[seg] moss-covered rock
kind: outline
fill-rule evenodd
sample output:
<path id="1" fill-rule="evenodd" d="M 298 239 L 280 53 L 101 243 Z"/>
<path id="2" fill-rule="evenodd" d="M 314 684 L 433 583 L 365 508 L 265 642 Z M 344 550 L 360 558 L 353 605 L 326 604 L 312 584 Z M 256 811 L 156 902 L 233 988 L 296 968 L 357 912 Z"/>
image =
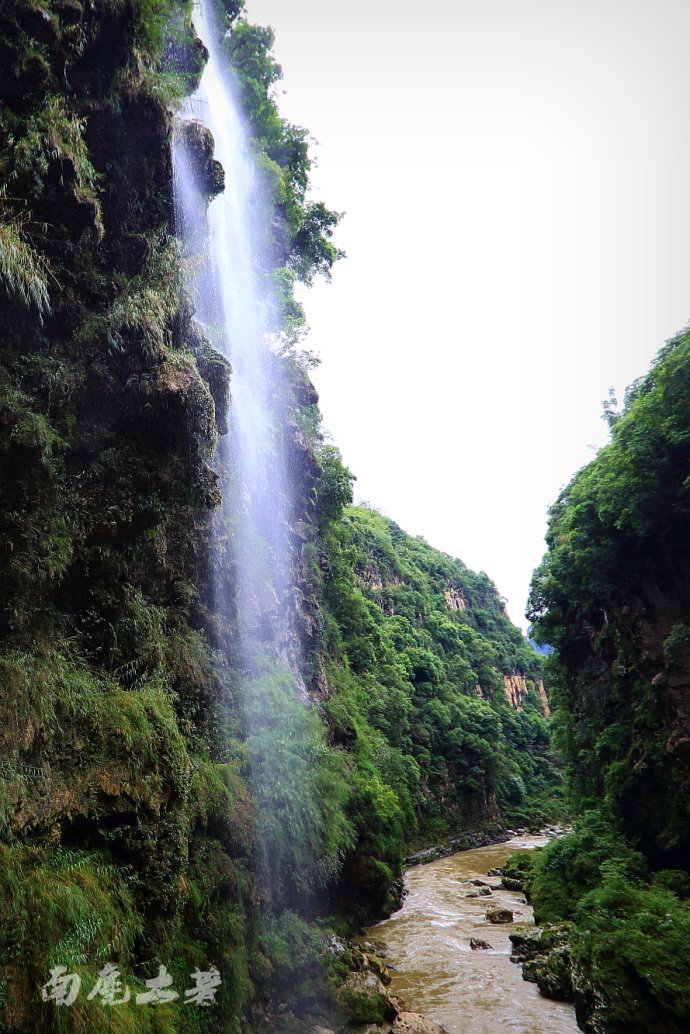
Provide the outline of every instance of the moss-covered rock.
<path id="1" fill-rule="evenodd" d="M 371 971 L 352 973 L 346 981 L 344 986 L 338 993 L 339 1000 L 346 1010 L 352 1021 L 358 1023 L 381 1022 L 394 1019 L 397 1014 L 397 1009 L 386 992 L 383 984 L 377 975 Z"/>
<path id="2" fill-rule="evenodd" d="M 523 978 L 537 984 L 541 993 L 548 998 L 565 1001 L 572 1001 L 574 997 L 572 981 L 572 968 L 569 944 L 570 928 L 562 926 L 547 926 L 545 928 L 510 934 L 512 949 L 511 961 L 522 963 Z"/>
<path id="3" fill-rule="evenodd" d="M 508 909 L 495 907 L 497 908 L 490 908 L 486 914 L 486 921 L 492 924 L 504 924 L 513 922 L 513 912 Z"/>

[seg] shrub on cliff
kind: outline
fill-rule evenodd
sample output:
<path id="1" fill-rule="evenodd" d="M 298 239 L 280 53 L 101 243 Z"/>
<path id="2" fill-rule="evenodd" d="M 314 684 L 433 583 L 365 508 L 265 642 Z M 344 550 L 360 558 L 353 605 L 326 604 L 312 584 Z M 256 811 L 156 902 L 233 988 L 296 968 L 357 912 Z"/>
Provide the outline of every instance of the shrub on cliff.
<path id="1" fill-rule="evenodd" d="M 624 839 L 598 811 L 590 811 L 576 821 L 573 833 L 554 841 L 535 857 L 531 889 L 536 921 L 555 923 L 573 919 L 583 896 L 596 889 L 600 885 L 606 865 L 615 865 L 617 871 L 629 880 L 641 883 L 647 879 L 648 867 L 644 857 L 630 848 Z"/>
<path id="2" fill-rule="evenodd" d="M 642 886 L 631 881 L 609 861 L 604 864 L 601 885 L 582 897 L 575 912 L 576 929 L 571 946 L 576 985 L 581 989 L 578 998 L 578 1019 L 607 1034 L 661 1034 L 683 1034 L 690 1024 L 690 959 L 687 948 L 690 938 L 690 902 L 679 898 L 673 891 L 657 885 Z"/>

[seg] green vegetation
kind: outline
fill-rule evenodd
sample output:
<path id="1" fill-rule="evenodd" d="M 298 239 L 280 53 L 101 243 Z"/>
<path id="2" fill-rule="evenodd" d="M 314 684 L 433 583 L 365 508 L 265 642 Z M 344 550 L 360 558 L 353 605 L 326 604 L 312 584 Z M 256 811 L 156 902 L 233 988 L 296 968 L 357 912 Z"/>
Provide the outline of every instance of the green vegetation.
<path id="1" fill-rule="evenodd" d="M 356 850 L 346 856 L 343 876 L 354 904 L 365 914 L 391 907 L 390 886 L 409 847 L 445 838 L 464 827 L 497 821 L 500 813 L 509 823 L 541 825 L 560 813 L 560 772 L 550 751 L 548 725 L 534 681 L 540 679 L 540 658 L 508 619 L 491 580 L 403 532 L 392 521 L 369 509 L 350 506 L 352 478 L 332 446 L 322 446 L 319 453 L 322 471 L 316 483 L 316 515 L 321 531 L 319 557 L 306 548 L 314 600 L 324 602 L 322 641 L 332 695 L 323 704 L 333 740 L 353 757 L 351 816 L 356 832 Z M 521 678 L 525 695 L 522 710 L 515 710 L 507 700 L 503 675 Z"/>
<path id="2" fill-rule="evenodd" d="M 578 1018 L 583 1028 L 607 1034 L 622 1034 L 631 1030 L 648 1032 L 667 1031 L 677 1034 L 686 1029 L 690 1007 L 687 992 L 690 970 L 684 945 L 690 931 L 690 878 L 685 871 L 667 870 L 651 873 L 644 855 L 631 849 L 623 836 L 596 811 L 588 811 L 575 824 L 574 832 L 532 856 L 512 856 L 503 872 L 521 879 L 534 902 L 536 921 L 568 925 L 569 931 L 568 947 Z"/>
<path id="3" fill-rule="evenodd" d="M 23 236 L 20 225 L 16 221 L 0 222 L 0 276 L 7 291 L 18 295 L 27 306 L 34 305 L 40 313 L 49 308 L 49 300 L 46 263 Z"/>
<path id="4" fill-rule="evenodd" d="M 690 437 L 685 404 L 689 387 L 690 335 L 686 332 L 673 339 L 662 351 L 648 376 L 634 387 L 626 409 L 613 426 L 611 443 L 573 479 L 552 510 L 548 540 L 549 552 L 534 579 L 531 600 L 536 635 L 557 649 L 551 676 L 554 703 L 561 714 L 560 735 L 569 766 L 569 782 L 575 806 L 581 810 L 600 802 L 655 865 L 673 863 L 686 856 L 690 840 L 690 813 L 687 805 L 688 765 L 675 743 L 681 732 L 682 719 L 673 702 L 673 684 L 684 678 L 690 659 L 686 633 L 687 599 L 682 583 L 689 561 L 685 521 L 688 475 L 687 444 Z"/>
<path id="5" fill-rule="evenodd" d="M 368 962 L 329 934 L 322 917 L 331 913 L 342 929 L 396 905 L 404 853 L 420 843 L 505 817 L 514 823 L 540 823 L 560 810 L 559 776 L 538 691 L 541 661 L 507 620 L 494 585 L 370 511 L 351 506 L 351 478 L 333 447 L 323 445 L 308 358 L 296 352 L 304 321 L 292 286 L 328 273 L 340 253 L 330 239 L 339 217 L 309 196 L 308 135 L 279 117 L 272 94 L 280 72 L 270 54 L 271 32 L 247 24 L 239 2 L 218 0 L 224 51 L 238 78 L 256 155 L 272 204 L 267 223 L 273 259 L 265 274 L 278 290 L 273 332 L 286 389 L 274 416 L 297 495 L 290 516 L 298 577 L 290 619 L 292 664 L 265 651 L 247 671 L 238 658 L 237 615 L 214 600 L 211 543 L 223 554 L 232 586 L 234 527 L 211 526 L 222 483 L 211 465 L 218 436 L 227 433 L 231 370 L 194 321 L 182 284 L 180 248 L 174 234 L 170 152 L 174 104 L 196 84 L 207 55 L 192 31 L 189 0 L 105 0 L 101 2 L 10 0 L 0 10 L 0 56 L 11 73 L 0 80 L 0 324 L 4 338 L 0 369 L 0 896 L 0 1029 L 25 1034 L 50 1027 L 70 1034 L 94 1029 L 196 1034 L 221 1026 L 231 1034 L 258 1031 L 266 1014 L 344 1018 L 338 983 Z M 180 991 L 194 970 L 217 966 L 222 978 L 215 1009 L 110 1007 L 86 996 L 103 964 L 114 964 L 134 995 L 165 964 Z M 83 977 L 83 995 L 67 1010 L 36 993 L 61 965 Z M 187 131 L 207 197 L 221 190 L 223 178 L 207 133 Z M 522 710 L 510 707 L 502 676 L 521 681 Z M 364 1004 L 350 987 L 352 1009 L 382 1016 L 383 998 Z M 669 656 L 684 651 L 681 627 L 666 637 Z"/>
<path id="6" fill-rule="evenodd" d="M 247 779 L 255 800 L 264 868 L 261 877 L 272 898 L 308 910 L 311 902 L 337 875 L 344 850 L 352 845 L 352 830 L 344 812 L 348 794 L 345 756 L 328 745 L 324 725 L 315 708 L 307 707 L 295 694 L 294 674 L 264 657 L 261 671 L 243 686 L 243 720 L 246 730 Z"/>
<path id="7" fill-rule="evenodd" d="M 300 280 L 308 284 L 319 274 L 329 277 L 332 264 L 344 254 L 330 240 L 340 216 L 328 210 L 323 203 L 309 200 L 306 195 L 312 161 L 308 151 L 309 134 L 306 130 L 293 126 L 279 115 L 272 88 L 282 75 L 282 70 L 270 53 L 274 38 L 272 30 L 252 25 L 242 18 L 232 23 L 232 32 L 223 39 L 224 51 L 235 74 L 250 130 L 254 155 L 273 200 L 273 211 L 268 214 L 267 230 L 277 266 L 284 266 Z"/>
<path id="8" fill-rule="evenodd" d="M 14 70 L 0 82 L 0 324 L 4 338 L 0 378 L 1 533 L 0 731 L 0 1030 L 201 1032 L 217 1025 L 217 1010 L 187 1009 L 181 1001 L 149 1011 L 129 1004 L 113 1009 L 87 997 L 103 964 L 115 964 L 134 995 L 164 963 L 181 993 L 194 970 L 217 966 L 222 976 L 217 1005 L 235 1032 L 253 996 L 252 959 L 258 951 L 253 863 L 255 824 L 250 794 L 235 758 L 221 758 L 210 702 L 221 694 L 215 660 L 203 627 L 209 623 L 198 573 L 218 480 L 208 467 L 227 396 L 227 366 L 194 331 L 180 290 L 179 257 L 171 223 L 168 101 L 191 83 L 200 53 L 193 43 L 187 3 L 36 4 L 13 0 L 0 11 L 2 66 Z M 41 1001 L 40 990 L 58 964 L 83 977 L 83 993 L 70 1009 Z M 181 69 L 172 76 L 159 70 L 170 26 Z"/>
<path id="9" fill-rule="evenodd" d="M 536 912 L 548 921 L 573 921 L 572 956 L 582 990 L 579 1011 L 594 1031 L 680 1032 L 688 1027 L 690 974 L 680 945 L 688 930 L 688 860 L 690 848 L 690 769 L 687 752 L 688 719 L 682 700 L 690 675 L 687 620 L 689 559 L 687 530 L 690 360 L 690 332 L 683 331 L 662 349 L 649 374 L 629 388 L 622 414 L 605 407 L 612 440 L 569 484 L 551 511 L 547 554 L 533 580 L 531 604 L 535 638 L 556 648 L 547 663 L 558 738 L 567 762 L 567 783 L 575 810 L 583 814 L 572 835 L 547 849 L 537 862 L 532 889 Z"/>

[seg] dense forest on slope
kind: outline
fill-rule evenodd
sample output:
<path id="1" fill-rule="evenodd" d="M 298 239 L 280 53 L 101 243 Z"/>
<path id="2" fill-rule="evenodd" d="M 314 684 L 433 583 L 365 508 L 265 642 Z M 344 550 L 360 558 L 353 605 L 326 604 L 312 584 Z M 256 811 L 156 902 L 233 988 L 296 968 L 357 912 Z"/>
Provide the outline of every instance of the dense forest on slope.
<path id="1" fill-rule="evenodd" d="M 321 449 L 322 474 L 317 482 L 317 515 L 322 525 L 320 563 L 314 565 L 315 579 L 325 603 L 324 641 L 328 682 L 334 693 L 323 706 L 335 742 L 346 746 L 358 764 L 354 806 L 358 833 L 356 857 L 346 860 L 344 878 L 366 895 L 365 911 L 379 910 L 392 872 L 398 871 L 405 847 L 446 837 L 455 830 L 497 821 L 538 824 L 557 816 L 561 777 L 550 752 L 539 657 L 509 621 L 492 581 L 402 531 L 394 522 L 367 508 L 347 506 L 340 514 L 333 502 L 347 497 L 349 478 L 332 446 Z M 377 811 L 382 823 L 371 823 Z"/>
<path id="2" fill-rule="evenodd" d="M 532 890 L 537 914 L 548 921 L 575 920 L 572 949 L 579 1022 L 594 1032 L 683 1032 L 690 1022 L 690 971 L 684 946 L 690 927 L 690 627 L 690 551 L 688 535 L 690 511 L 690 332 L 685 331 L 666 343 L 649 373 L 629 389 L 622 414 L 608 408 L 612 439 L 593 462 L 577 474 L 552 507 L 545 560 L 535 574 L 530 600 L 537 638 L 556 648 L 548 663 L 561 745 L 567 760 L 567 784 L 580 817 L 573 835 L 553 845 L 539 860 Z"/>
<path id="3" fill-rule="evenodd" d="M 206 51 L 194 35 L 188 0 L 7 1 L 0 16 L 0 132 L 0 328 L 0 493 L 0 720 L 0 1029 L 29 1033 L 54 1026 L 62 1031 L 250 1031 L 277 1014 L 345 1015 L 335 989 L 357 959 L 332 943 L 319 915 L 344 925 L 392 907 L 404 852 L 419 844 L 486 821 L 539 822 L 557 808 L 558 774 L 549 751 L 538 659 L 506 617 L 493 584 L 369 511 L 351 507 L 351 477 L 320 435 L 316 396 L 297 351 L 304 320 L 291 288 L 327 271 L 340 254 L 330 239 L 339 217 L 308 197 L 307 133 L 281 119 L 270 92 L 281 71 L 270 56 L 271 32 L 247 25 L 238 2 L 219 3 L 226 56 L 235 68 L 270 206 L 273 264 L 263 272 L 276 288 L 276 361 L 284 367 L 286 391 L 275 408 L 296 493 L 289 516 L 299 577 L 291 605 L 301 653 L 298 673 L 267 652 L 248 679 L 237 668 L 235 615 L 213 606 L 211 527 L 223 483 L 213 465 L 216 440 L 226 432 L 232 371 L 195 322 L 181 273 L 185 264 L 175 232 L 171 151 L 173 112 L 199 79 Z M 181 997 L 150 1010 L 86 995 L 107 963 L 135 996 L 165 965 Z M 224 186 L 208 134 L 196 123 L 182 129 L 208 197 Z M 213 965 L 220 976 L 215 1009 L 187 1008 L 180 992 Z M 83 980 L 83 990 L 69 1009 L 39 992 L 60 987 L 60 967 Z M 231 532 L 214 541 L 233 581 Z"/>

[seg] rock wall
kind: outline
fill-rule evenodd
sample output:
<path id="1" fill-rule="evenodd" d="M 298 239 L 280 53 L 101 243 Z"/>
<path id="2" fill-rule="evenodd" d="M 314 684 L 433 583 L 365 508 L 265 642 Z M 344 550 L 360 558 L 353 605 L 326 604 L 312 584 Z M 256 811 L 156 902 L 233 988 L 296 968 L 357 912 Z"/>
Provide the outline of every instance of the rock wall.
<path id="1" fill-rule="evenodd" d="M 512 707 L 517 710 L 521 710 L 523 703 L 528 691 L 524 675 L 517 673 L 512 673 L 508 675 L 503 674 L 503 679 L 507 697 Z"/>
<path id="2" fill-rule="evenodd" d="M 512 707 L 516 710 L 522 710 L 523 704 L 528 694 L 529 690 L 526 677 L 522 673 L 512 672 L 503 676 L 506 695 Z M 534 687 L 539 697 L 545 718 L 549 717 L 551 713 L 543 679 L 538 678 L 534 680 Z"/>
<path id="3" fill-rule="evenodd" d="M 0 325 L 4 342 L 0 366 L 0 745 L 0 1005 L 6 1030 L 46 1029 L 57 1022 L 55 1000 L 43 1005 L 39 992 L 54 965 L 74 966 L 85 982 L 81 1000 L 59 1016 L 65 1030 L 106 1028 L 111 1022 L 86 995 L 102 962 L 116 962 L 127 985 L 142 991 L 152 954 L 174 969 L 178 983 L 207 960 L 221 966 L 226 1014 L 239 1014 L 249 1003 L 248 961 L 255 949 L 256 892 L 250 863 L 255 844 L 253 807 L 237 760 L 221 756 L 218 700 L 230 705 L 228 689 L 219 681 L 208 633 L 224 637 L 211 618 L 209 534 L 219 490 L 212 460 L 216 437 L 226 426 L 230 370 L 196 328 L 180 286 L 172 204 L 171 113 L 154 57 L 169 18 L 180 18 L 180 54 L 189 42 L 191 79 L 201 61 L 181 4 L 88 3 L 59 0 L 42 5 L 16 0 L 0 10 L 0 141 L 1 178 L 12 187 L 0 197 Z M 171 1005 L 162 1029 L 169 1032 L 184 1022 Z"/>
<path id="4" fill-rule="evenodd" d="M 467 609 L 468 603 L 461 588 L 453 585 L 448 585 L 443 591 L 443 595 L 447 606 L 450 611 L 463 611 Z"/>
<path id="5" fill-rule="evenodd" d="M 540 677 L 535 683 L 536 689 L 542 704 L 543 713 L 545 717 L 551 717 L 551 711 L 548 696 L 543 681 Z"/>

